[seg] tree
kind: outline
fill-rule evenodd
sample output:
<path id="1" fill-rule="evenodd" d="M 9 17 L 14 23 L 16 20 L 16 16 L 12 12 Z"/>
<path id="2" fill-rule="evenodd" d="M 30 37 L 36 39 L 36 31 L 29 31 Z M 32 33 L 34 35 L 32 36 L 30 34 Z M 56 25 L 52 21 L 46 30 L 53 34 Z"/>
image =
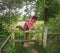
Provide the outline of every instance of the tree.
<path id="1" fill-rule="evenodd" d="M 60 34 L 48 34 L 48 38 L 47 41 L 48 39 L 47 46 L 47 53 L 59 53 L 60 51 Z M 60 12 L 57 14 L 56 14 L 54 18 L 49 18 L 49 23 L 46 25 L 50 28 L 48 28 L 48 32 L 57 33 L 59 33 L 60 31 Z"/>
<path id="2" fill-rule="evenodd" d="M 44 0 L 37 0 L 36 3 L 36 11 L 35 12 L 38 17 L 38 20 L 44 20 Z"/>
<path id="3" fill-rule="evenodd" d="M 55 17 L 55 13 L 56 15 L 60 10 L 60 1 L 58 0 L 54 1 L 56 0 L 45 0 L 45 11 L 44 15 L 45 17 L 45 21 L 49 21 L 47 20 L 51 17 Z"/>

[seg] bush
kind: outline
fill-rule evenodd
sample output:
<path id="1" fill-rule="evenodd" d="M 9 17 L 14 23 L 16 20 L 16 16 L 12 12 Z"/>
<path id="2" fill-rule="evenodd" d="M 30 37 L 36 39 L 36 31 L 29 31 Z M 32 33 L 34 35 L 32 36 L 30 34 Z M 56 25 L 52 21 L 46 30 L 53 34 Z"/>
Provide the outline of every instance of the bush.
<path id="1" fill-rule="evenodd" d="M 47 24 L 50 30 L 54 32 L 60 32 L 60 13 L 55 15 L 57 16 L 55 18 L 51 18 L 49 19 L 49 23 Z"/>
<path id="2" fill-rule="evenodd" d="M 60 53 L 59 49 L 60 51 L 60 49 L 59 45 L 60 47 L 60 42 L 59 44 L 60 40 L 60 35 L 58 34 L 51 34 L 53 35 L 48 35 L 48 39 L 47 48 L 47 53 Z M 54 32 L 59 33 L 60 31 L 60 13 L 56 14 L 55 18 L 51 18 L 49 19 L 49 23 L 46 25 L 50 28 L 48 28 L 49 30 L 48 31 L 53 33 Z"/>

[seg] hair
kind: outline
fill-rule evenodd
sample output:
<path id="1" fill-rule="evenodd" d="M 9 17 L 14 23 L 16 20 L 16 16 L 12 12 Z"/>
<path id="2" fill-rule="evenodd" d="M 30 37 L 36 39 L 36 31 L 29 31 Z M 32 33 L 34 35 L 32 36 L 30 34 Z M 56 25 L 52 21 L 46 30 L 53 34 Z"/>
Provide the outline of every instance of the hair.
<path id="1" fill-rule="evenodd" d="M 37 16 L 34 16 L 31 18 L 37 20 Z"/>

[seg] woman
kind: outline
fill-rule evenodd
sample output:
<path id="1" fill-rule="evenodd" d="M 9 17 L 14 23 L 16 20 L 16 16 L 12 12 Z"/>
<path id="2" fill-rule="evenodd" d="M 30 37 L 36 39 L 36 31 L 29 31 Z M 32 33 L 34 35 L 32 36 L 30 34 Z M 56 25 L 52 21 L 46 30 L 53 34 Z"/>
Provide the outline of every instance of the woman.
<path id="1" fill-rule="evenodd" d="M 33 18 L 28 19 L 25 23 L 23 27 L 22 26 L 18 26 L 15 28 L 18 28 L 23 31 L 30 31 L 28 30 L 32 28 L 30 27 L 34 27 L 32 26 L 36 23 L 37 17 L 35 16 L 31 17 Z M 29 32 L 26 32 L 26 40 L 28 40 L 28 38 Z"/>

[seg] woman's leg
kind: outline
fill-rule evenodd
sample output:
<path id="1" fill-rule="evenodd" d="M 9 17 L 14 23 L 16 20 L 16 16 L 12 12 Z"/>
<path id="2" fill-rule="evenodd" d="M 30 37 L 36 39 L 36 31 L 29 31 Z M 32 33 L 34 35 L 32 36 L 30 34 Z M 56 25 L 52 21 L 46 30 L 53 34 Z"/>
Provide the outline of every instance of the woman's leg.
<path id="1" fill-rule="evenodd" d="M 15 27 L 18 28 L 23 31 L 27 31 L 25 30 L 29 31 L 29 29 L 27 25 L 25 23 L 24 27 L 20 26 Z M 29 32 L 26 32 L 26 34 L 25 39 L 28 40 Z"/>
<path id="2" fill-rule="evenodd" d="M 26 40 L 28 40 L 29 32 L 26 32 L 26 37 L 25 35 Z M 25 31 L 29 31 L 29 29 L 27 25 L 25 24 L 24 28 L 27 30 Z"/>
<path id="3" fill-rule="evenodd" d="M 18 28 L 23 31 L 25 31 L 25 28 L 21 26 L 17 26 L 16 28 Z"/>
<path id="4" fill-rule="evenodd" d="M 28 40 L 29 34 L 30 33 L 26 33 L 26 40 Z"/>

